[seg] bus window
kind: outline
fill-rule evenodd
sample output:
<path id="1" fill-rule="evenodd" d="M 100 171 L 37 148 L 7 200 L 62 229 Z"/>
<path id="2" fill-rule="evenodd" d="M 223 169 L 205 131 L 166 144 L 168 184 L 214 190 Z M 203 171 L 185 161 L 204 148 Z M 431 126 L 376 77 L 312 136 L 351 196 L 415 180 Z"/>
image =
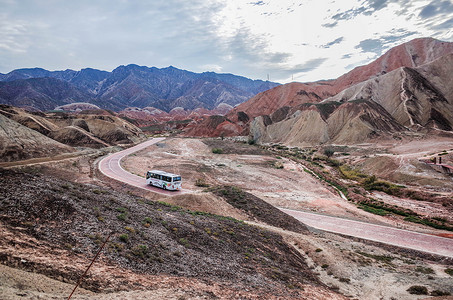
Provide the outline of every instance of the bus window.
<path id="1" fill-rule="evenodd" d="M 181 181 L 181 177 L 179 176 L 177 177 L 173 177 L 173 182 L 180 181 Z"/>

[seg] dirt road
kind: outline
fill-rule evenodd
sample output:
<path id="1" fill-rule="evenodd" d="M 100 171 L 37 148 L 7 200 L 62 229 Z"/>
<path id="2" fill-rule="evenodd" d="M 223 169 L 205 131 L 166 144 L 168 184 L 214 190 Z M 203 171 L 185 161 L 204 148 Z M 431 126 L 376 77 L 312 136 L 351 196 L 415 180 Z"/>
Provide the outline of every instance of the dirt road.
<path id="1" fill-rule="evenodd" d="M 453 240 L 445 238 L 389 227 L 376 225 L 368 223 L 355 221 L 334 217 L 288 209 L 281 209 L 281 210 L 308 225 L 315 228 L 326 231 L 356 237 L 388 244 L 453 258 Z M 124 170 L 120 165 L 121 159 L 128 155 L 143 149 L 149 146 L 164 140 L 164 138 L 155 138 L 130 148 L 113 154 L 106 157 L 100 161 L 99 166 L 100 171 L 105 175 L 119 181 L 144 189 L 154 192 L 167 195 L 176 195 L 189 192 L 191 190 L 183 190 L 179 192 L 166 191 L 159 188 L 153 187 L 147 185 L 144 178 L 130 173 Z"/>
<path id="2" fill-rule="evenodd" d="M 151 191 L 157 193 L 171 196 L 180 194 L 188 191 L 183 189 L 180 191 L 168 191 L 152 186 L 146 184 L 145 178 L 130 173 L 123 169 L 120 164 L 122 158 L 133 153 L 143 149 L 149 146 L 159 142 L 166 138 L 154 138 L 130 148 L 121 151 L 110 155 L 104 158 L 100 161 L 98 166 L 100 171 L 105 175 L 118 181 L 126 183 L 130 185 Z M 147 170 L 142 171 L 145 173 Z"/>

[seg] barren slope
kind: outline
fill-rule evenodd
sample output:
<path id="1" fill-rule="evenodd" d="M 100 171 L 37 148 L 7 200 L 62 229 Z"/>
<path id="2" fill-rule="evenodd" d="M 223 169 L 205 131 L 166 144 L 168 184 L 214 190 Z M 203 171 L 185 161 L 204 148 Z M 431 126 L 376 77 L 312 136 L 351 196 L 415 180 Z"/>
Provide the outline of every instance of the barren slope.
<path id="1" fill-rule="evenodd" d="M 47 137 L 36 131 L 28 128 L 0 114 L 0 161 L 9 161 L 25 159 L 36 157 L 41 157 L 54 155 L 67 152 L 72 152 L 75 150 L 71 147 L 67 146 Z"/>
<path id="2" fill-rule="evenodd" d="M 150 279 L 154 276 L 160 287 L 165 286 L 165 281 L 187 288 L 186 282 L 195 283 L 201 289 L 210 290 L 213 295 L 228 298 L 241 295 L 248 298 L 279 297 L 286 299 L 305 297 L 314 291 L 321 295 L 337 298 L 342 298 L 321 284 L 308 268 L 303 258 L 293 247 L 286 244 L 278 234 L 228 218 L 188 210 L 120 193 L 67 182 L 50 177 L 5 171 L 1 171 L 0 184 L 2 206 L 1 260 L 5 264 L 13 265 L 25 259 L 27 263 L 21 267 L 61 280 L 74 282 L 83 269 L 83 264 L 91 257 L 109 233 L 113 234 L 99 261 L 83 282 L 83 287 L 93 291 L 136 290 L 150 287 Z M 58 265 L 52 260 L 59 256 Z"/>
<path id="3" fill-rule="evenodd" d="M 42 112 L 31 113 L 15 107 L 2 105 L 0 109 L 1 114 L 27 127 L 43 134 L 57 141 L 71 146 L 92 147 L 97 148 L 111 145 L 137 143 L 143 139 L 144 135 L 140 129 L 134 125 L 116 116 L 111 115 L 93 114 L 81 114 L 53 113 L 40 113 Z"/>

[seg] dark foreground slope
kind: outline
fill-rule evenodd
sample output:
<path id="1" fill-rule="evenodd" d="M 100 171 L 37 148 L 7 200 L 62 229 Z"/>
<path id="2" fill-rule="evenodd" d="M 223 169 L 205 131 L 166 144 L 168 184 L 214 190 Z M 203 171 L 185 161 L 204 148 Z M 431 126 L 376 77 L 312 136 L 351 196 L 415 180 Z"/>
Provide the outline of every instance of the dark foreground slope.
<path id="1" fill-rule="evenodd" d="M 75 268 L 75 262 L 82 258 L 91 259 L 104 239 L 112 232 L 111 238 L 96 265 L 109 265 L 113 271 L 102 273 L 90 272 L 82 286 L 95 291 L 144 288 L 139 282 L 132 282 L 132 277 L 124 277 L 128 273 L 158 276 L 169 276 L 217 285 L 224 291 L 240 291 L 245 289 L 256 295 L 299 297 L 303 295 L 303 286 L 310 286 L 330 294 L 319 282 L 298 252 L 284 242 L 281 236 L 234 219 L 190 211 L 162 203 L 148 201 L 142 198 L 85 185 L 70 183 L 43 175 L 0 170 L 0 219 L 2 230 L 0 257 L 1 263 L 15 266 L 19 264 L 23 268 L 45 274 L 62 281 L 75 282 L 82 271 Z M 51 260 L 46 262 L 45 257 L 58 257 L 57 262 Z"/>

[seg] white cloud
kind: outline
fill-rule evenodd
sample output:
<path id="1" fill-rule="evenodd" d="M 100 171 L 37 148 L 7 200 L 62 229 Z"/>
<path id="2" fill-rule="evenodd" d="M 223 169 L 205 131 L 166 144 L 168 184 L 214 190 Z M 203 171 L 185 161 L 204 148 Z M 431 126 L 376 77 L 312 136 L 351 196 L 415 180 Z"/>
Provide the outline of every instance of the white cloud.
<path id="1" fill-rule="evenodd" d="M 266 79 L 268 73 L 275 81 L 286 82 L 293 80 L 306 81 L 334 78 L 356 66 L 370 61 L 391 47 L 417 37 L 428 36 L 449 41 L 453 40 L 453 6 L 449 0 L 306 0 L 298 2 L 291 0 L 268 1 L 264 0 L 196 0 L 192 1 L 170 0 L 136 1 L 102 0 L 57 1 L 45 0 L 0 0 L 2 11 L 0 17 L 0 72 L 4 73 L 16 68 L 37 66 L 49 69 L 83 68 L 88 67 L 110 70 L 119 65 L 133 63 L 141 65 L 164 67 L 169 65 L 198 72 L 209 70 L 237 74 L 256 79 Z"/>

